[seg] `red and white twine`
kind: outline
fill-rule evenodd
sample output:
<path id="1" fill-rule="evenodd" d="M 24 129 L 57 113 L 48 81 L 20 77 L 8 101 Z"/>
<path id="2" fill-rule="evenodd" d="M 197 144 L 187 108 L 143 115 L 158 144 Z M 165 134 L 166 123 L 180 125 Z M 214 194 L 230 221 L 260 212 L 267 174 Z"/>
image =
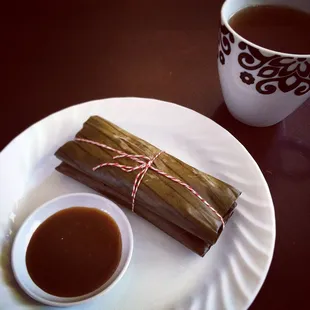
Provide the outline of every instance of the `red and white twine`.
<path id="1" fill-rule="evenodd" d="M 103 163 L 93 168 L 93 172 L 100 168 L 108 166 L 115 167 L 119 168 L 125 172 L 132 172 L 138 170 L 140 170 L 135 179 L 131 196 L 132 196 L 132 211 L 134 212 L 135 201 L 137 192 L 143 178 L 149 169 L 154 171 L 159 174 L 184 187 L 188 190 L 194 195 L 202 202 L 214 213 L 215 213 L 222 223 L 225 228 L 225 223 L 223 218 L 209 203 L 190 186 L 186 183 L 177 178 L 176 178 L 153 166 L 154 161 L 165 151 L 161 151 L 152 158 L 144 155 L 135 155 L 126 153 L 120 150 L 115 149 L 107 145 L 90 140 L 81 138 L 75 138 L 76 141 L 88 143 L 117 153 L 118 155 L 114 156 L 113 159 L 124 158 L 128 158 L 140 164 L 136 166 L 131 166 L 125 165 L 115 162 Z"/>

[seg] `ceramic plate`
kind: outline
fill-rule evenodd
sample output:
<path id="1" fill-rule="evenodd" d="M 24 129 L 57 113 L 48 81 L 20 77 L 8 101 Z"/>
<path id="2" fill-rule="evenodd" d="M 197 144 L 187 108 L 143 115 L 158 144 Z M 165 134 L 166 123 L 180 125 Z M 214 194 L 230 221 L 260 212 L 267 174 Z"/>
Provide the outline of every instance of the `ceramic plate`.
<path id="1" fill-rule="evenodd" d="M 93 191 L 53 170 L 60 163 L 53 155 L 57 148 L 73 137 L 90 115 L 96 114 L 105 118 L 197 168 L 231 184 L 242 191 L 236 210 L 217 243 L 203 258 L 198 256 L 150 224 L 129 211 L 125 211 L 132 225 L 135 245 L 132 260 L 127 272 L 123 278 L 111 291 L 89 303 L 75 307 L 79 309 L 148 310 L 173 309 L 195 310 L 246 309 L 256 296 L 266 276 L 272 258 L 275 239 L 275 221 L 273 204 L 267 184 L 258 166 L 243 146 L 228 132 L 211 120 L 191 110 L 170 103 L 149 99 L 127 98 L 116 98 L 90 102 L 68 108 L 52 115 L 30 127 L 11 142 L 0 154 L 0 309 L 33 309 L 43 307 L 25 296 L 17 287 L 10 268 L 10 246 L 17 230 L 25 218 L 34 210 L 46 201 L 62 194 Z"/>

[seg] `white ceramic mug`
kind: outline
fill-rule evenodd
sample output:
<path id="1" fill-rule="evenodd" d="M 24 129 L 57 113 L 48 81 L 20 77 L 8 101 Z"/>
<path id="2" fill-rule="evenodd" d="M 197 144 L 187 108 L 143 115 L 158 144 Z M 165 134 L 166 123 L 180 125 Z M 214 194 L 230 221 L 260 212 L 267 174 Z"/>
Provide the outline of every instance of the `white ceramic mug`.
<path id="1" fill-rule="evenodd" d="M 310 97 L 310 54 L 302 55 L 283 53 L 267 49 L 254 44 L 242 37 L 231 28 L 228 22 L 232 15 L 247 6 L 265 4 L 287 5 L 310 13 L 310 0 L 304 0 L 226 0 L 222 7 L 221 14 L 221 27 L 219 33 L 219 42 L 218 63 L 220 82 L 224 99 L 229 110 L 234 117 L 245 124 L 262 127 L 276 124 L 285 118 L 295 110 Z M 310 24 L 309 26 L 309 36 L 310 34 Z"/>

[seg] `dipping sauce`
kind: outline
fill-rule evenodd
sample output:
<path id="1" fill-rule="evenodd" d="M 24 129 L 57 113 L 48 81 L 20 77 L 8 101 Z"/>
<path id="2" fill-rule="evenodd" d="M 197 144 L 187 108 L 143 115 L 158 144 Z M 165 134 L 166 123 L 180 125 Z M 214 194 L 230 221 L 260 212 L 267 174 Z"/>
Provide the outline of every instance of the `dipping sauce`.
<path id="1" fill-rule="evenodd" d="M 28 271 L 33 281 L 43 290 L 48 293 L 61 297 L 74 297 L 83 295 L 91 292 L 95 290 L 105 283 L 112 275 L 116 269 L 120 260 L 122 247 L 120 231 L 115 221 L 106 213 L 94 208 L 78 207 L 73 207 L 58 212 L 50 217 L 40 225 L 34 233 L 27 248 L 26 257 L 26 263 Z"/>

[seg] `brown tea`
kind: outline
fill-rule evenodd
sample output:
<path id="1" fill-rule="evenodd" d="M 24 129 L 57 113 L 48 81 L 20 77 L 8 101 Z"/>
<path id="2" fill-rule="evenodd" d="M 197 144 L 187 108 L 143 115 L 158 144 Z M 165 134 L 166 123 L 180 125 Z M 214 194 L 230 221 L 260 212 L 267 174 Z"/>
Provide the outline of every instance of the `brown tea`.
<path id="1" fill-rule="evenodd" d="M 251 6 L 243 9 L 233 15 L 229 21 L 230 26 L 240 35 L 246 39 L 258 45 L 275 51 L 298 54 L 310 54 L 310 14 L 299 10 L 284 6 L 268 5 L 261 5 L 257 6 Z"/>
<path id="2" fill-rule="evenodd" d="M 42 289 L 48 293 L 62 297 L 74 297 L 83 295 L 91 292 L 103 285 L 112 275 L 116 269 L 120 261 L 122 245 L 120 232 L 118 227 L 114 220 L 106 213 L 94 208 L 77 207 L 73 207 L 58 212 L 50 217 L 40 225 L 34 233 L 27 248 L 26 257 L 26 263 L 28 271 L 33 281 Z"/>

